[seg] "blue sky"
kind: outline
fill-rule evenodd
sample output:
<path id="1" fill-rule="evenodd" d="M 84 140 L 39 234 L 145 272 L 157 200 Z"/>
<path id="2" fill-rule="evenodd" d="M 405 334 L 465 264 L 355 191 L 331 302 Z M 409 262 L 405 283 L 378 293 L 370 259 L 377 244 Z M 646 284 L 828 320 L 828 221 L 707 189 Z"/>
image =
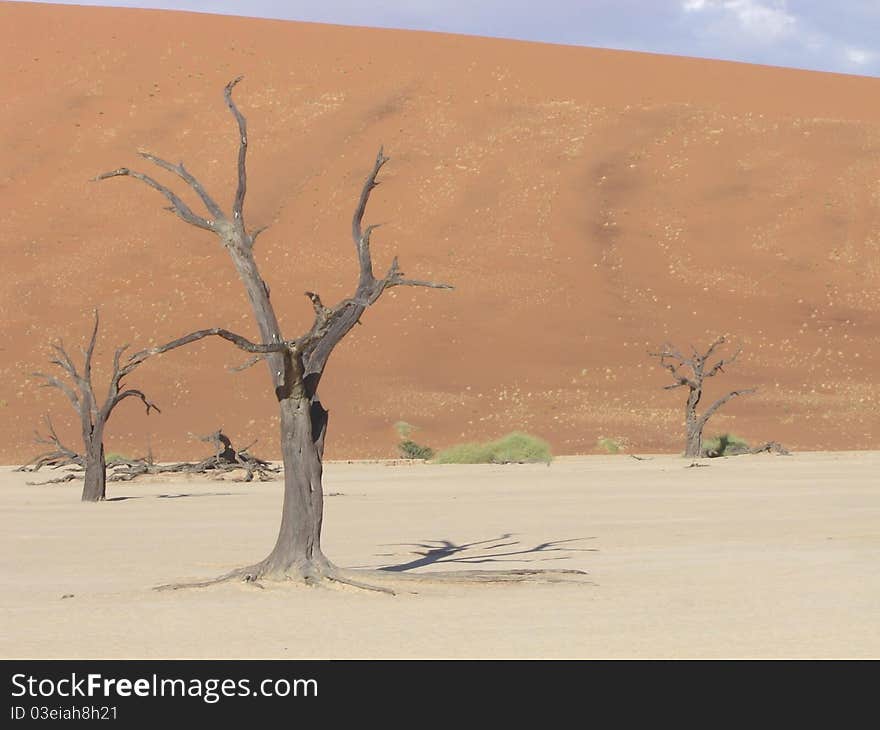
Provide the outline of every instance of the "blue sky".
<path id="1" fill-rule="evenodd" d="M 219 0 L 55 0 L 67 4 L 109 5 L 123 7 L 149 7 L 367 26 L 428 30 L 722 59 L 835 72 L 880 76 L 880 0 L 253 0 L 246 2 Z"/>

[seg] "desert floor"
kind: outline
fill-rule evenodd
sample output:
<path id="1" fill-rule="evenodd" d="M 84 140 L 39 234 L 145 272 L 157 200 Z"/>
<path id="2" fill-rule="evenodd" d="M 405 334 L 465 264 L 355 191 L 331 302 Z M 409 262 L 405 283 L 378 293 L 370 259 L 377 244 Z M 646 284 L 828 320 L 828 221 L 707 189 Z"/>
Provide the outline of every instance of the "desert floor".
<path id="1" fill-rule="evenodd" d="M 640 462 L 625 456 L 561 458 L 549 466 L 455 466 L 330 463 L 326 469 L 325 551 L 345 566 L 403 566 L 416 571 L 490 567 L 578 568 L 588 572 L 585 584 L 424 586 L 418 594 L 385 595 L 346 589 L 234 584 L 159 593 L 151 587 L 169 581 L 210 577 L 264 556 L 276 536 L 281 483 L 254 484 L 182 479 L 109 485 L 110 502 L 94 506 L 78 503 L 78 486 L 26 486 L 29 476 L 3 468 L 0 478 L 0 513 L 4 522 L 0 547 L 0 657 L 188 657 L 377 658 L 400 657 L 880 657 L 880 451 L 720 458 L 705 468 L 687 468 L 688 460 L 665 455 Z"/>

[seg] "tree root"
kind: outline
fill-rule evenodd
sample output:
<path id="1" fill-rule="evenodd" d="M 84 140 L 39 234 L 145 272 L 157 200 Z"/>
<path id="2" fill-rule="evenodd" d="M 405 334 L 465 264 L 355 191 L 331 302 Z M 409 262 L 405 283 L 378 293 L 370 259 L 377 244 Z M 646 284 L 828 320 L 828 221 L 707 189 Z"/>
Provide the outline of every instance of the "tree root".
<path id="1" fill-rule="evenodd" d="M 237 569 L 213 579 L 202 581 L 167 584 L 154 587 L 158 591 L 169 591 L 193 588 L 204 588 L 228 582 L 238 581 L 264 588 L 260 581 L 293 582 L 315 587 L 346 586 L 369 592 L 397 595 L 405 586 L 405 592 L 417 594 L 412 588 L 414 584 L 431 585 L 540 582 L 538 583 L 557 583 L 561 582 L 585 584 L 592 582 L 582 579 L 588 574 L 584 571 L 572 569 L 537 569 L 442 571 L 411 573 L 381 570 L 349 569 L 338 568 L 328 562 L 326 567 L 313 566 L 293 572 L 269 573 L 262 564 Z"/>
<path id="2" fill-rule="evenodd" d="M 31 481 L 27 481 L 25 485 L 32 486 L 41 486 L 65 483 L 82 477 L 82 474 L 69 473 L 63 476 L 54 478 L 39 482 Z"/>
<path id="3" fill-rule="evenodd" d="M 350 586 L 361 590 L 384 593 L 390 595 L 396 595 L 395 591 L 389 588 L 376 585 L 373 585 L 338 575 L 330 575 L 325 578 L 331 582 Z"/>
<path id="4" fill-rule="evenodd" d="M 153 588 L 157 591 L 172 591 L 190 588 L 205 588 L 220 584 L 225 582 L 236 581 L 247 583 L 258 584 L 258 579 L 248 572 L 249 568 L 242 568 L 231 571 L 216 578 L 201 581 L 163 584 Z"/>

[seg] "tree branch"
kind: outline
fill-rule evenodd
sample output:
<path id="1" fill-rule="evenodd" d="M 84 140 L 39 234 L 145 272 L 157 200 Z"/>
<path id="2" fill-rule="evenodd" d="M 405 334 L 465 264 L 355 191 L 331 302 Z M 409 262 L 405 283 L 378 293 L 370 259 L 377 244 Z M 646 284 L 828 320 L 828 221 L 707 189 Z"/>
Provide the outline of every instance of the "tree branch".
<path id="1" fill-rule="evenodd" d="M 72 388 L 62 381 L 53 376 L 38 372 L 32 372 L 32 376 L 44 379 L 46 382 L 42 383 L 40 387 L 53 387 L 57 388 L 63 392 L 76 410 L 78 411 L 80 407 L 80 402 L 79 398 Z"/>
<path id="2" fill-rule="evenodd" d="M 79 373 L 72 360 L 61 342 L 52 344 L 52 348 L 58 355 L 58 359 L 49 361 L 68 373 L 78 389 L 75 399 L 65 392 L 79 414 L 83 429 L 88 429 L 94 426 L 98 417 L 98 410 L 90 378 L 91 372 L 91 359 L 93 354 L 98 322 L 96 309 L 95 314 L 95 323 L 88 348 L 84 350 L 84 374 Z M 61 386 L 61 382 L 43 375 L 47 379 L 47 383 L 64 390 Z M 86 378 L 85 372 L 89 372 Z"/>
<path id="3" fill-rule="evenodd" d="M 331 310 L 323 305 L 321 298 L 316 292 L 306 291 L 305 295 L 311 302 L 317 317 L 326 317 Z"/>
<path id="4" fill-rule="evenodd" d="M 82 379 L 70 357 L 64 348 L 63 342 L 59 341 L 58 343 L 53 343 L 49 346 L 58 354 L 58 359 L 49 361 L 53 364 L 57 365 L 67 372 L 78 384 Z"/>
<path id="5" fill-rule="evenodd" d="M 98 308 L 94 309 L 94 323 L 89 342 L 84 355 L 84 360 L 83 375 L 80 381 L 80 391 L 83 401 L 83 410 L 87 407 L 90 415 L 90 422 L 93 427 L 96 424 L 99 416 L 99 411 L 93 388 L 91 379 L 92 363 L 99 324 Z M 83 421 L 85 422 L 85 416 L 82 414 Z"/>
<path id="6" fill-rule="evenodd" d="M 699 355 L 695 354 L 693 358 L 687 358 L 677 349 L 667 343 L 660 352 L 653 353 L 649 351 L 648 356 L 659 358 L 661 367 L 669 371 L 676 383 L 664 386 L 664 390 L 670 390 L 685 386 L 692 390 L 701 388 L 702 378 L 700 371 Z M 680 372 L 682 367 L 688 367 L 693 374 L 692 378 Z"/>
<path id="7" fill-rule="evenodd" d="M 114 352 L 113 361 L 113 371 L 109 383 L 107 396 L 101 411 L 101 415 L 105 423 L 108 419 L 113 409 L 120 400 L 119 395 L 123 379 L 133 368 L 125 370 L 120 364 L 122 354 L 129 348 L 127 344 L 117 348 Z M 149 415 L 149 406 L 147 412 Z"/>
<path id="8" fill-rule="evenodd" d="M 666 361 L 666 357 L 673 357 L 679 359 L 679 355 L 674 355 L 670 353 L 651 354 L 651 356 L 660 357 L 660 364 L 664 369 L 668 370 L 676 382 L 672 385 L 664 386 L 664 389 L 671 390 L 682 386 L 686 386 L 695 391 L 699 386 L 695 379 L 690 378 L 680 372 L 680 368 L 689 363 L 682 357 L 678 364 Z"/>
<path id="9" fill-rule="evenodd" d="M 700 423 L 705 424 L 712 415 L 722 406 L 734 397 L 750 394 L 756 392 L 757 388 L 751 388 L 749 389 L 742 389 L 733 391 L 715 401 L 712 405 L 709 406 L 700 418 Z"/>
<path id="10" fill-rule="evenodd" d="M 734 363 L 743 349 L 740 348 L 730 357 L 721 360 L 712 367 L 709 372 L 705 373 L 704 377 L 712 377 L 719 372 L 724 372 L 723 368 L 727 365 Z"/>
<path id="11" fill-rule="evenodd" d="M 83 380 L 89 384 L 91 381 L 91 375 L 92 361 L 96 342 L 99 323 L 99 318 L 98 309 L 94 308 L 94 322 L 88 346 L 84 354 Z"/>
<path id="12" fill-rule="evenodd" d="M 363 220 L 372 190 L 378 185 L 377 174 L 389 159 L 380 148 L 372 168 L 364 182 L 352 219 L 352 235 L 357 251 L 360 274 L 357 287 L 353 296 L 342 301 L 332 308 L 325 308 L 317 296 L 307 292 L 317 314 L 310 331 L 296 341 L 297 348 L 303 353 L 304 375 L 309 379 L 311 389 L 316 388 L 326 362 L 335 347 L 359 320 L 364 311 L 378 300 L 385 289 L 394 286 L 417 286 L 441 289 L 452 289 L 452 285 L 404 278 L 396 256 L 383 279 L 375 279 L 370 248 L 370 236 L 378 226 L 374 224 L 363 228 Z"/>
<path id="13" fill-rule="evenodd" d="M 253 231 L 250 235 L 250 240 L 251 246 L 255 245 L 257 238 L 265 231 L 271 226 L 265 225 L 260 227 Z"/>
<path id="14" fill-rule="evenodd" d="M 213 222 L 196 215 L 192 211 L 174 192 L 151 177 L 142 173 L 126 168 L 120 168 L 97 176 L 93 180 L 99 181 L 113 177 L 122 176 L 128 176 L 140 180 L 165 196 L 171 204 L 170 210 L 184 221 L 202 229 L 216 232 L 216 227 Z"/>
<path id="15" fill-rule="evenodd" d="M 370 248 L 370 235 L 377 225 L 368 226 L 366 231 L 362 230 L 362 223 L 365 212 L 372 190 L 379 185 L 376 178 L 383 165 L 391 159 L 386 157 L 381 146 L 373 167 L 364 184 L 352 220 L 352 233 L 358 256 L 360 268 L 360 275 L 359 288 L 374 281 Z"/>
<path id="16" fill-rule="evenodd" d="M 15 471 L 37 471 L 44 466 L 51 466 L 55 468 L 75 464 L 80 466 L 84 465 L 82 457 L 74 451 L 65 446 L 60 440 L 49 416 L 45 415 L 44 420 L 49 436 L 44 436 L 35 431 L 35 443 L 53 446 L 54 450 L 41 453 Z"/>
<path id="17" fill-rule="evenodd" d="M 402 278 L 398 278 L 387 285 L 387 287 L 400 286 L 408 286 L 450 290 L 454 289 L 454 286 L 446 283 L 418 280 Z"/>
<path id="18" fill-rule="evenodd" d="M 133 354 L 121 370 L 122 374 L 126 375 L 138 365 L 151 356 L 161 354 L 210 336 L 217 336 L 234 344 L 240 349 L 248 352 L 263 354 L 278 352 L 283 352 L 289 349 L 289 344 L 285 342 L 265 344 L 256 344 L 237 334 L 221 328 L 211 328 L 193 332 L 159 346 L 146 349 Z"/>
<path id="19" fill-rule="evenodd" d="M 685 378 L 681 378 L 678 382 L 663 387 L 664 390 L 671 390 L 676 389 L 680 387 L 685 386 L 691 387 L 691 381 Z"/>
<path id="20" fill-rule="evenodd" d="M 245 371 L 265 358 L 267 354 L 258 354 L 250 358 L 240 365 L 230 366 L 227 369 L 232 372 L 240 372 Z"/>
<path id="21" fill-rule="evenodd" d="M 384 278 L 378 281 L 375 290 L 369 300 L 369 305 L 377 300 L 385 289 L 397 286 L 411 286 L 442 289 L 453 289 L 454 287 L 448 284 L 435 282 L 407 279 L 404 274 L 399 268 L 398 258 L 395 256 L 389 269 Z"/>
<path id="22" fill-rule="evenodd" d="M 237 107 L 232 97 L 232 92 L 235 86 L 242 80 L 244 76 L 239 76 L 227 84 L 224 90 L 224 97 L 227 105 L 237 122 L 239 133 L 239 145 L 237 165 L 238 179 L 238 184 L 233 205 L 233 219 L 239 222 L 244 228 L 243 211 L 243 206 L 246 193 L 247 181 L 246 175 L 247 133 L 246 120 Z"/>
<path id="23" fill-rule="evenodd" d="M 708 360 L 714 352 L 717 347 L 727 342 L 725 336 L 718 336 L 712 343 L 709 347 L 706 352 L 702 357 L 703 361 Z"/>
<path id="24" fill-rule="evenodd" d="M 205 190 L 199 181 L 190 173 L 185 168 L 182 162 L 177 165 L 175 165 L 146 151 L 139 151 L 138 154 L 142 157 L 162 168 L 177 175 L 193 189 L 216 220 L 221 220 L 225 219 L 225 215 L 220 207 L 210 196 Z"/>
<path id="25" fill-rule="evenodd" d="M 135 397 L 140 399 L 146 407 L 146 412 L 149 416 L 150 411 L 154 409 L 157 413 L 161 413 L 160 409 L 155 403 L 148 399 L 146 395 L 141 391 L 137 389 L 127 389 L 114 397 L 110 410 L 127 397 Z"/>

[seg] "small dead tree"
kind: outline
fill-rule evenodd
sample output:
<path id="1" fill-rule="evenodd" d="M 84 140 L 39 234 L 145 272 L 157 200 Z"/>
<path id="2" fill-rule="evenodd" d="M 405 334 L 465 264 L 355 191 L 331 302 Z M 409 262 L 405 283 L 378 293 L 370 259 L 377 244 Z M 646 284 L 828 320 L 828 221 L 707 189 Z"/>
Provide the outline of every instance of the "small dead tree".
<path id="1" fill-rule="evenodd" d="M 49 451 L 42 452 L 20 467 L 14 471 L 38 471 L 44 467 L 57 469 L 68 466 L 84 467 L 84 461 L 81 455 L 63 444 L 56 431 L 50 417 L 46 415 L 44 419 L 47 431 L 46 436 L 35 430 L 35 443 L 52 447 Z"/>
<path id="2" fill-rule="evenodd" d="M 666 344 L 660 352 L 648 354 L 659 359 L 660 365 L 670 372 L 675 382 L 664 387 L 665 391 L 687 386 L 688 392 L 685 409 L 685 431 L 686 441 L 684 457 L 699 458 L 702 454 L 702 436 L 704 427 L 710 418 L 726 403 L 736 397 L 755 392 L 755 388 L 734 390 L 719 398 L 708 407 L 701 415 L 697 415 L 697 407 L 702 399 L 704 380 L 724 371 L 724 367 L 734 362 L 742 350 L 736 350 L 732 357 L 721 359 L 709 366 L 709 362 L 717 348 L 726 343 L 726 339 L 722 336 L 716 339 L 702 355 L 693 346 L 691 356 L 687 357 L 672 345 Z"/>
<path id="3" fill-rule="evenodd" d="M 220 429 L 206 436 L 199 437 L 201 441 L 212 444 L 215 452 L 210 456 L 197 462 L 185 462 L 170 464 L 155 464 L 151 458 L 118 460 L 113 463 L 108 481 L 131 481 L 141 476 L 173 473 L 195 475 L 211 475 L 218 477 L 222 474 L 239 471 L 244 471 L 243 481 L 250 482 L 255 476 L 261 481 L 270 481 L 281 471 L 280 467 L 251 454 L 249 450 L 256 442 L 239 449 L 235 448 L 228 436 Z"/>
<path id="4" fill-rule="evenodd" d="M 388 160 L 381 148 L 359 194 L 350 229 L 360 272 L 352 295 L 333 306 L 325 306 L 317 292 L 305 292 L 315 313 L 310 329 L 294 339 L 285 338 L 270 298 L 270 291 L 259 270 L 253 250 L 262 228 L 250 231 L 244 221 L 244 207 L 247 185 L 246 160 L 248 144 L 246 120 L 231 96 L 241 77 L 225 85 L 224 100 L 236 123 L 238 133 L 237 184 L 231 210 L 227 213 L 182 164 L 173 164 L 144 151 L 140 157 L 180 179 L 202 201 L 208 215 L 197 215 L 174 191 L 150 176 L 124 167 L 97 176 L 96 181 L 119 177 L 132 177 L 159 192 L 170 203 L 168 209 L 186 223 L 215 235 L 230 257 L 246 291 L 263 344 L 255 345 L 239 335 L 229 339 L 242 348 L 265 357 L 280 413 L 280 437 L 284 468 L 284 489 L 281 523 L 275 546 L 263 561 L 196 586 L 229 579 L 256 581 L 262 579 L 292 580 L 312 584 L 335 582 L 392 593 L 391 589 L 363 582 L 363 572 L 342 569 L 331 562 L 322 552 L 321 537 L 323 514 L 322 463 L 329 416 L 318 396 L 318 388 L 330 354 L 388 288 L 400 286 L 452 289 L 448 284 L 406 278 L 395 257 L 385 275 L 375 276 L 371 250 L 371 236 L 377 225 L 362 226 L 371 192 L 379 185 L 378 174 Z M 541 571 L 514 571 L 501 575 L 489 572 L 467 574 L 466 580 L 523 580 Z M 371 583 L 390 578 L 386 572 L 371 571 Z M 180 339 L 191 341 L 220 331 L 197 332 Z M 456 576 L 446 574 L 443 579 L 452 581 Z"/>
<path id="5" fill-rule="evenodd" d="M 159 408 L 139 389 L 125 387 L 123 381 L 146 357 L 132 357 L 123 365 L 120 360 L 128 346 L 118 347 L 114 353 L 113 368 L 106 397 L 100 405 L 92 381 L 92 366 L 99 325 L 99 316 L 96 308 L 94 315 L 94 323 L 87 347 L 83 349 L 83 363 L 80 371 L 61 341 L 52 345 L 57 358 L 50 361 L 64 372 L 62 378 L 36 371 L 33 376 L 43 380 L 42 387 L 53 387 L 63 392 L 79 415 L 83 445 L 83 453 L 77 453 L 62 444 L 50 420 L 47 416 L 48 437 L 38 436 L 38 442 L 53 445 L 53 450 L 39 456 L 31 463 L 34 471 L 45 465 L 58 467 L 70 464 L 81 465 L 84 470 L 84 484 L 81 501 L 96 502 L 106 499 L 106 465 L 103 440 L 106 424 L 117 405 L 127 398 L 138 398 L 145 406 L 148 415 L 152 409 L 159 412 Z"/>

